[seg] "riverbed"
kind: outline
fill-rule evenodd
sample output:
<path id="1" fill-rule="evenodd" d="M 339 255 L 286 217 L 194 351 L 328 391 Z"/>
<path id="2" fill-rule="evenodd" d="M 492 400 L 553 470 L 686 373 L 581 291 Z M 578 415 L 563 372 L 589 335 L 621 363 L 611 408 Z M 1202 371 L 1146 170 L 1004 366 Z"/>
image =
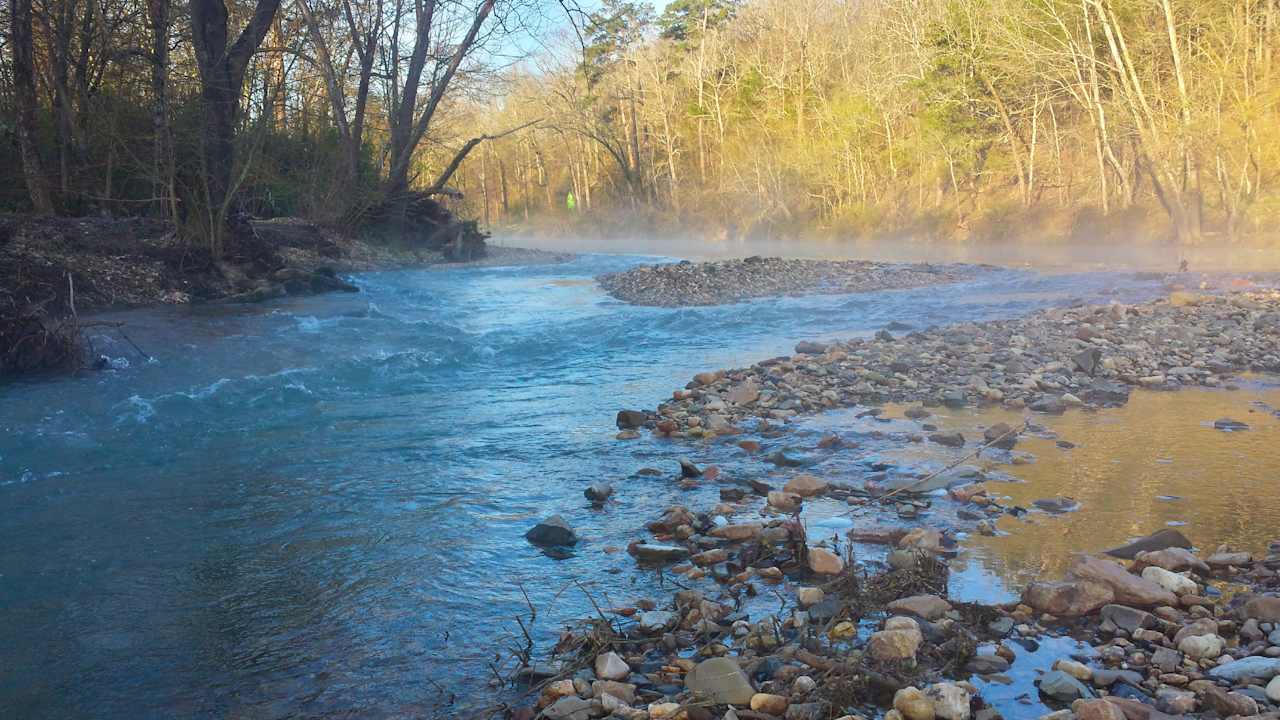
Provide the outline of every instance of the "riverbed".
<path id="1" fill-rule="evenodd" d="M 0 388 L 0 668 L 0 714 L 27 717 L 428 716 L 477 707 L 502 696 L 490 682 L 511 663 L 503 651 L 526 643 L 515 618 L 537 613 L 529 633 L 540 646 L 553 640 L 562 623 L 590 612 L 588 595 L 628 587 L 640 598 L 657 580 L 619 552 L 657 510 L 674 503 L 709 504 L 715 488 L 683 492 L 669 478 L 634 475 L 643 466 L 674 473 L 677 456 L 724 463 L 722 449 L 651 439 L 616 441 L 613 419 L 618 409 L 650 407 L 697 372 L 788 353 L 798 340 L 869 334 L 897 320 L 917 327 L 1015 316 L 1043 307 L 1081 302 L 1142 301 L 1166 292 L 1160 279 L 1146 274 L 991 271 L 965 283 L 905 291 L 761 300 L 721 307 L 637 308 L 607 298 L 591 279 L 656 257 L 586 255 L 562 265 L 356 274 L 361 294 L 287 299 L 253 306 L 211 306 L 132 311 L 101 318 L 126 322 L 129 341 L 110 333 L 94 339 L 112 369 L 70 378 L 34 379 Z M 527 544 L 522 535 L 538 518 L 562 514 L 585 539 L 568 559 L 552 557 Z M 994 538 L 974 551 L 982 585 L 1017 578 L 1028 565 Z M 1256 472 L 1231 474 L 1218 482 L 1249 484 L 1280 469 L 1276 454 L 1246 452 Z M 618 501 L 601 511 L 588 508 L 581 490 L 597 479 L 615 483 Z M 1047 447 L 1034 467 L 1049 477 L 1058 465 Z M 1080 444 L 1077 456 L 1106 450 L 1100 440 Z M 1144 517 L 1143 528 L 1193 513 Z M 1064 425 L 1062 437 L 1085 435 Z M 1195 461 L 1173 455 L 1176 468 Z"/>

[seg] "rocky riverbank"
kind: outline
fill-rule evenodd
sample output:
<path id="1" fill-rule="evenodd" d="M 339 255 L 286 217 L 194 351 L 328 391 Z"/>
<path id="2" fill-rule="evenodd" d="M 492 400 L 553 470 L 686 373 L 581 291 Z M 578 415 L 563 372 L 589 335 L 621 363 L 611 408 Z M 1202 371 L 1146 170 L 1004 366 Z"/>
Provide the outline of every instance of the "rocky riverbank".
<path id="1" fill-rule="evenodd" d="M 941 471 L 895 486 L 869 475 L 860 483 L 812 474 L 786 452 L 766 455 L 762 444 L 794 433 L 791 418 L 832 408 L 898 402 L 921 429 L 909 439 L 995 454 L 1016 465 L 1018 438 L 1035 425 L 981 427 L 973 437 L 933 431 L 927 406 L 992 404 L 1047 413 L 1123 404 L 1134 387 L 1161 389 L 1229 384 L 1240 370 L 1280 370 L 1280 293 L 1254 290 L 1220 297 L 1178 292 L 1160 302 L 1051 310 L 1014 320 L 918 331 L 893 326 L 871 338 L 831 344 L 801 343 L 795 356 L 767 361 L 749 368 L 701 374 L 654 413 L 624 410 L 617 418 L 623 440 L 647 428 L 657 437 L 720 439 L 710 450 L 758 456 L 769 479 L 739 476 L 684 460 L 666 480 L 689 489 L 718 487 L 719 503 L 707 508 L 669 507 L 649 521 L 625 550 L 642 566 L 662 569 L 679 589 L 608 608 L 564 633 L 549 661 L 526 668 L 532 704 L 513 711 L 514 718 L 588 718 L 984 720 L 1043 717 L 1059 720 L 1158 720 L 1170 718 L 1280 717 L 1280 540 L 1259 556 L 1226 547 L 1195 552 L 1188 537 L 1168 529 L 1121 547 L 1080 556 L 1065 577 L 1042 578 L 1027 587 L 1019 602 L 991 605 L 955 601 L 948 594 L 951 561 L 967 533 L 994 534 L 996 518 L 1027 514 L 976 478 Z M 852 529 L 825 537 L 810 533 L 810 507 L 850 508 Z M 570 545 L 577 537 L 563 521 L 551 519 L 530 534 L 530 542 Z M 987 693 L 1008 684 L 1023 691 L 1018 710 L 996 708 Z M 850 443 L 835 432 L 799 451 L 816 455 L 844 452 Z M 598 482 L 585 490 L 592 502 L 607 503 L 615 488 Z M 1053 513 L 1074 509 L 1070 498 L 1053 498 L 1035 511 Z M 1243 425 L 1226 417 L 1214 425 L 1229 432 Z M 611 588 L 610 597 L 625 597 L 635 589 Z"/>
<path id="2" fill-rule="evenodd" d="M 536 683 L 535 704 L 515 711 L 513 717 L 582 720 L 598 717 L 628 718 L 842 720 L 987 720 L 1040 717 L 1058 720 L 1158 720 L 1170 718 L 1280 717 L 1280 541 L 1264 557 L 1222 548 L 1196 555 L 1180 532 L 1164 531 L 1100 555 L 1083 555 L 1065 579 L 1032 583 L 1019 602 L 993 606 L 948 600 L 949 558 L 956 548 L 948 533 L 932 527 L 860 527 L 849 533 L 844 545 L 811 537 L 793 514 L 804 503 L 838 499 L 858 505 L 869 500 L 835 482 L 797 474 L 780 490 L 772 491 L 684 463 L 677 482 L 721 484 L 722 503 L 702 511 L 672 506 L 646 525 L 647 534 L 626 549 L 641 564 L 666 567 L 682 588 L 663 599 L 611 607 L 563 634 L 551 661 L 529 667 L 525 676 Z M 984 698 L 984 689 L 1019 682 L 1038 699 L 1025 713 L 1002 713 Z M 1012 511 L 978 485 L 955 488 L 948 497 L 982 515 Z M 854 562 L 853 543 L 886 545 L 884 561 Z M 553 520 L 555 537 L 530 533 L 535 541 L 572 542 L 572 530 Z"/>
<path id="3" fill-rule="evenodd" d="M 959 265 L 883 263 L 853 260 L 821 260 L 751 257 L 742 259 L 709 262 L 685 262 L 641 266 L 622 272 L 603 275 L 597 278 L 598 283 L 612 297 L 632 304 L 667 307 L 727 304 L 760 297 L 838 294 L 911 288 L 963 280 L 981 271 L 981 266 Z"/>
<path id="4" fill-rule="evenodd" d="M 1119 304 L 1045 310 L 1017 319 L 920 330 L 894 324 L 871 337 L 831 343 L 800 342 L 793 356 L 769 359 L 747 368 L 702 372 L 654 412 L 629 411 L 618 415 L 620 429 L 648 427 L 673 437 L 706 437 L 737 433 L 751 421 L 776 421 L 835 408 L 890 403 L 921 404 L 909 411 L 916 420 L 928 417 L 928 407 L 993 404 L 1057 414 L 1070 407 L 1123 405 L 1132 387 L 1171 389 L 1190 386 L 1219 387 L 1240 371 L 1280 372 L 1280 291 L 1260 290 L 1217 296 L 1178 291 L 1165 300 L 1128 306 Z"/>

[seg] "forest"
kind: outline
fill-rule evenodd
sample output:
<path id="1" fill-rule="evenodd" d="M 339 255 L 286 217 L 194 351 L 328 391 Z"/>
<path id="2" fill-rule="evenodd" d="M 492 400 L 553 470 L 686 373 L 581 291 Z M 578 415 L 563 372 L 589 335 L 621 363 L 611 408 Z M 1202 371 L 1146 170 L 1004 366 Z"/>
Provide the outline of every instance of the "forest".
<path id="1" fill-rule="evenodd" d="M 802 233 L 951 240 L 1117 237 L 1181 242 L 1267 242 L 1280 212 L 1280 76 L 1280 0 L 675 0 L 662 6 L 612 0 L 590 5 L 532 0 L 265 0 L 227 5 L 221 0 L 10 0 L 3 18 L 0 209 L 71 215 L 148 215 L 172 219 L 189 237 L 215 245 L 233 216 L 298 216 L 347 226 L 410 191 L 443 197 L 488 228 L 568 231 L 579 227 L 681 229 L 711 236 Z"/>

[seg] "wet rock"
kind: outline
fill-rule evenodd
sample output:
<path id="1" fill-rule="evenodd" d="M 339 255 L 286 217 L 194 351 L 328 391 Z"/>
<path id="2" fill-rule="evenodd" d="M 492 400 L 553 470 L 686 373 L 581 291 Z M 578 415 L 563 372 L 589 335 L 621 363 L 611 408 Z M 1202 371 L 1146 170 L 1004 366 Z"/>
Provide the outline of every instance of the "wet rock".
<path id="1" fill-rule="evenodd" d="M 874 659 L 881 661 L 895 661 L 913 659 L 924 639 L 917 623 L 909 618 L 895 617 L 886 621 L 884 630 L 872 634 L 867 645 L 867 654 Z"/>
<path id="2" fill-rule="evenodd" d="M 579 541 L 575 532 L 561 516 L 554 515 L 539 523 L 525 534 L 526 539 L 531 543 L 542 546 L 573 546 Z"/>
<path id="3" fill-rule="evenodd" d="M 616 698 L 624 704 L 631 704 L 635 702 L 636 694 L 636 686 L 630 683 L 602 680 L 597 680 L 592 683 L 592 697 L 601 698 L 606 695 L 610 695 Z"/>
<path id="4" fill-rule="evenodd" d="M 755 692 L 746 674 L 734 660 L 726 657 L 718 657 L 705 660 L 695 666 L 685 677 L 685 686 L 697 696 L 715 704 L 749 705 Z"/>
<path id="5" fill-rule="evenodd" d="M 1036 508 L 1053 514 L 1057 514 L 1074 511 L 1079 508 L 1079 503 L 1075 499 L 1064 496 L 1057 496 L 1052 498 L 1034 500 L 1032 503 Z"/>
<path id="6" fill-rule="evenodd" d="M 1073 356 L 1073 362 L 1076 368 L 1090 376 L 1094 375 L 1099 368 L 1102 356 L 1101 351 L 1097 348 L 1088 348 Z"/>
<path id="7" fill-rule="evenodd" d="M 827 352 L 828 346 L 823 343 L 811 341 L 801 341 L 795 346 L 794 351 L 797 355 L 820 355 Z"/>
<path id="8" fill-rule="evenodd" d="M 1036 681 L 1041 694 L 1062 703 L 1070 703 L 1077 699 L 1094 697 L 1094 693 L 1073 676 L 1059 670 L 1051 670 Z"/>
<path id="9" fill-rule="evenodd" d="M 1078 700 L 1072 704 L 1072 711 L 1075 715 L 1076 720 L 1126 720 L 1126 715 L 1117 705 L 1101 699 L 1087 700 Z"/>
<path id="10" fill-rule="evenodd" d="M 793 512 L 799 510 L 803 504 L 803 499 L 800 495 L 793 493 L 781 491 L 772 491 L 768 493 L 767 499 L 768 505 L 778 510 L 785 512 Z"/>
<path id="11" fill-rule="evenodd" d="M 629 548 L 629 552 L 640 561 L 647 562 L 660 562 L 664 563 L 675 562 L 688 558 L 690 554 L 687 548 L 679 546 L 653 543 L 634 543 Z"/>
<path id="12" fill-rule="evenodd" d="M 690 479 L 699 477 L 704 473 L 693 462 L 686 458 L 680 458 L 678 461 L 680 468 L 682 478 Z"/>
<path id="13" fill-rule="evenodd" d="M 614 493 L 614 489 L 611 484 L 600 482 L 602 483 L 593 483 L 584 490 L 584 496 L 592 502 L 598 504 L 603 503 Z"/>
<path id="14" fill-rule="evenodd" d="M 1133 633 L 1137 630 L 1155 627 L 1159 622 L 1155 615 L 1138 609 L 1116 604 L 1110 604 L 1103 607 L 1101 611 L 1102 620 L 1109 621 L 1117 627 L 1129 633 Z"/>
<path id="15" fill-rule="evenodd" d="M 630 410 L 622 410 L 618 412 L 616 419 L 616 425 L 621 430 L 637 429 L 645 426 L 648 421 L 648 414 L 642 411 Z"/>
<path id="16" fill-rule="evenodd" d="M 1135 569 L 1150 566 L 1159 567 L 1172 572 L 1193 571 L 1207 576 L 1210 572 L 1209 566 L 1198 558 L 1188 550 L 1180 547 L 1175 547 L 1156 551 L 1146 552 L 1139 552 L 1135 557 Z"/>
<path id="17" fill-rule="evenodd" d="M 1070 574 L 1078 578 L 1109 586 L 1113 592 L 1117 603 L 1139 607 L 1148 607 L 1162 605 L 1177 605 L 1177 599 L 1175 595 L 1152 581 L 1132 575 L 1121 566 L 1115 563 L 1091 556 L 1083 556 L 1071 567 Z"/>
<path id="18" fill-rule="evenodd" d="M 1105 551 L 1106 555 L 1123 559 L 1134 559 L 1139 553 L 1163 550 L 1167 548 L 1190 548 L 1194 545 L 1181 533 L 1174 529 L 1163 529 L 1151 535 L 1141 538 L 1122 546 Z"/>
<path id="19" fill-rule="evenodd" d="M 1099 407 L 1120 407 L 1127 404 L 1130 394 L 1130 389 L 1126 386 L 1112 381 L 1095 381 L 1080 394 L 1081 399 L 1087 404 Z"/>
<path id="20" fill-rule="evenodd" d="M 989 445 L 996 448 L 1006 450 L 1013 450 L 1018 441 L 1018 435 L 1009 424 L 1001 422 L 993 425 L 985 429 L 984 434 L 984 442 Z"/>
<path id="21" fill-rule="evenodd" d="M 812 475 L 802 474 L 791 479 L 784 487 L 785 492 L 790 493 L 804 497 L 813 497 L 822 494 L 827 490 L 828 486 L 827 482 Z"/>
<path id="22" fill-rule="evenodd" d="M 728 402 L 737 405 L 745 406 L 754 404 L 760 398 L 760 388 L 754 381 L 748 380 L 736 386 L 728 393 L 727 398 Z"/>
<path id="23" fill-rule="evenodd" d="M 1221 551 L 1211 555 L 1204 560 L 1210 567 L 1220 567 L 1241 566 L 1248 565 L 1252 560 L 1251 554 L 1245 552 L 1239 552 Z"/>
<path id="24" fill-rule="evenodd" d="M 825 598 L 825 593 L 821 588 L 807 587 L 802 587 L 797 590 L 796 594 L 798 604 L 803 608 L 810 608 L 822 602 Z"/>
<path id="25" fill-rule="evenodd" d="M 974 656 L 966 663 L 965 670 L 972 673 L 983 675 L 997 673 L 1003 673 L 1009 670 L 1011 666 L 1010 662 L 1004 658 L 996 655 L 988 654 L 979 654 Z"/>
<path id="26" fill-rule="evenodd" d="M 1225 641 L 1217 635 L 1201 635 L 1187 636 L 1178 643 L 1178 650 L 1193 659 L 1215 658 L 1221 655 L 1225 647 Z"/>
<path id="27" fill-rule="evenodd" d="M 887 610 L 894 613 L 915 615 L 929 621 L 933 621 L 940 618 L 952 609 L 952 605 L 942 598 L 932 595 L 918 595 L 896 600 L 888 604 Z"/>
<path id="28" fill-rule="evenodd" d="M 1239 692 L 1229 692 L 1212 685 L 1205 688 L 1203 696 L 1205 704 L 1223 717 L 1230 717 L 1235 716 L 1250 717 L 1258 714 L 1258 706 L 1255 700 Z"/>
<path id="29" fill-rule="evenodd" d="M 1223 664 L 1213 668 L 1207 673 L 1211 677 L 1235 683 L 1250 678 L 1261 680 L 1268 680 L 1280 674 L 1280 658 L 1274 658 L 1258 656 L 1251 656 Z"/>
<path id="30" fill-rule="evenodd" d="M 724 525 L 713 529 L 708 533 L 712 536 L 738 542 L 753 539 L 759 536 L 762 530 L 762 525 L 755 523 L 740 523 Z"/>
<path id="31" fill-rule="evenodd" d="M 559 699 L 542 711 L 541 715 L 548 720 L 590 720 L 592 716 L 593 704 L 576 696 L 567 696 Z"/>
<path id="32" fill-rule="evenodd" d="M 1114 598 L 1114 594 L 1110 587 L 1105 584 L 1079 580 L 1056 582 L 1032 582 L 1025 590 L 1023 600 L 1027 605 L 1038 611 L 1061 617 L 1075 617 L 1087 615 L 1112 602 Z"/>
<path id="33" fill-rule="evenodd" d="M 929 687 L 926 693 L 933 704 L 934 716 L 938 720 L 971 720 L 971 695 L 967 690 L 954 683 L 936 683 Z"/>
<path id="34" fill-rule="evenodd" d="M 929 435 L 928 438 L 931 442 L 951 448 L 962 448 L 965 444 L 965 437 L 959 432 L 940 432 Z"/>
<path id="35" fill-rule="evenodd" d="M 1052 669 L 1062 671 L 1083 682 L 1087 682 L 1091 680 L 1093 676 L 1093 671 L 1087 666 L 1078 662 L 1066 659 L 1059 659 L 1053 663 Z"/>
<path id="36" fill-rule="evenodd" d="M 1248 430 L 1250 426 L 1245 423 L 1228 418 L 1222 418 L 1214 421 L 1214 428 L 1220 430 L 1228 432 L 1235 432 Z"/>
<path id="37" fill-rule="evenodd" d="M 935 720 L 935 715 L 934 703 L 920 689 L 913 687 L 905 687 L 895 693 L 893 701 L 893 708 L 906 720 Z"/>
<path id="38" fill-rule="evenodd" d="M 1199 589 L 1197 583 L 1186 576 L 1155 566 L 1143 568 L 1141 577 L 1148 580 L 1155 582 L 1165 589 L 1178 595 L 1195 594 Z"/>
<path id="39" fill-rule="evenodd" d="M 844 562 L 839 556 L 823 548 L 810 547 L 807 552 L 807 561 L 809 570 L 815 574 L 832 576 L 840 574 L 844 568 Z"/>
<path id="40" fill-rule="evenodd" d="M 1194 711 L 1198 703 L 1197 695 L 1193 692 L 1176 690 L 1172 688 L 1161 688 L 1156 695 L 1156 709 L 1162 712 L 1177 715 L 1182 715 Z"/>
<path id="41" fill-rule="evenodd" d="M 1245 618 L 1249 618 L 1264 622 L 1280 623 L 1280 597 L 1266 596 L 1257 596 L 1246 601 L 1242 608 L 1242 614 Z"/>
<path id="42" fill-rule="evenodd" d="M 640 614 L 638 620 L 640 628 L 645 632 L 651 634 L 662 632 L 674 627 L 677 621 L 677 618 L 674 613 L 666 611 L 648 611 Z"/>
<path id="43" fill-rule="evenodd" d="M 1100 687 L 1109 687 L 1118 683 L 1141 684 L 1144 679 L 1140 673 L 1131 670 L 1099 668 L 1100 669 L 1092 669 L 1092 675 L 1091 680 L 1093 685 Z"/>
<path id="44" fill-rule="evenodd" d="M 1280 704 L 1280 677 L 1275 677 L 1266 685 L 1265 692 L 1268 699 L 1275 703 Z"/>
<path id="45" fill-rule="evenodd" d="M 626 679 L 630 674 L 630 667 L 619 655 L 611 651 L 596 656 L 594 666 L 596 676 L 603 680 L 621 681 Z"/>
<path id="46" fill-rule="evenodd" d="M 764 693 L 755 693 L 750 700 L 750 708 L 754 711 L 777 716 L 783 716 L 787 709 L 789 702 L 787 697 L 779 695 Z"/>

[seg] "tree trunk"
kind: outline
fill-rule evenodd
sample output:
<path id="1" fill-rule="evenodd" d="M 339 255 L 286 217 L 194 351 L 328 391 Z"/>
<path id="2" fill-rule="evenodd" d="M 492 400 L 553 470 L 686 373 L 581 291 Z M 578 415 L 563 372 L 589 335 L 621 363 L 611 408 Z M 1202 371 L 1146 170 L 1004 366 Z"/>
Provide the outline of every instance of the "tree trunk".
<path id="1" fill-rule="evenodd" d="M 11 0 L 10 36 L 13 58 L 14 91 L 16 104 L 16 130 L 22 158 L 24 175 L 34 211 L 38 214 L 52 214 L 53 206 L 39 153 L 35 135 L 35 117 L 36 99 L 34 73 L 31 0 Z"/>
<path id="2" fill-rule="evenodd" d="M 206 208 L 212 249 L 218 253 L 222 229 L 226 221 L 233 193 L 234 139 L 240 98 L 248 62 L 269 30 L 281 0 L 258 0 L 251 20 L 232 45 L 228 48 L 228 12 L 223 0 L 191 0 L 191 18 L 194 46 L 200 76 L 203 125 L 203 155 L 206 184 Z"/>
<path id="3" fill-rule="evenodd" d="M 174 188 L 174 173 L 169 120 L 169 104 L 167 86 L 169 55 L 169 0 L 148 0 L 148 17 L 152 34 L 151 70 L 153 145 L 153 191 L 158 210 L 177 222 L 177 209 Z"/>

